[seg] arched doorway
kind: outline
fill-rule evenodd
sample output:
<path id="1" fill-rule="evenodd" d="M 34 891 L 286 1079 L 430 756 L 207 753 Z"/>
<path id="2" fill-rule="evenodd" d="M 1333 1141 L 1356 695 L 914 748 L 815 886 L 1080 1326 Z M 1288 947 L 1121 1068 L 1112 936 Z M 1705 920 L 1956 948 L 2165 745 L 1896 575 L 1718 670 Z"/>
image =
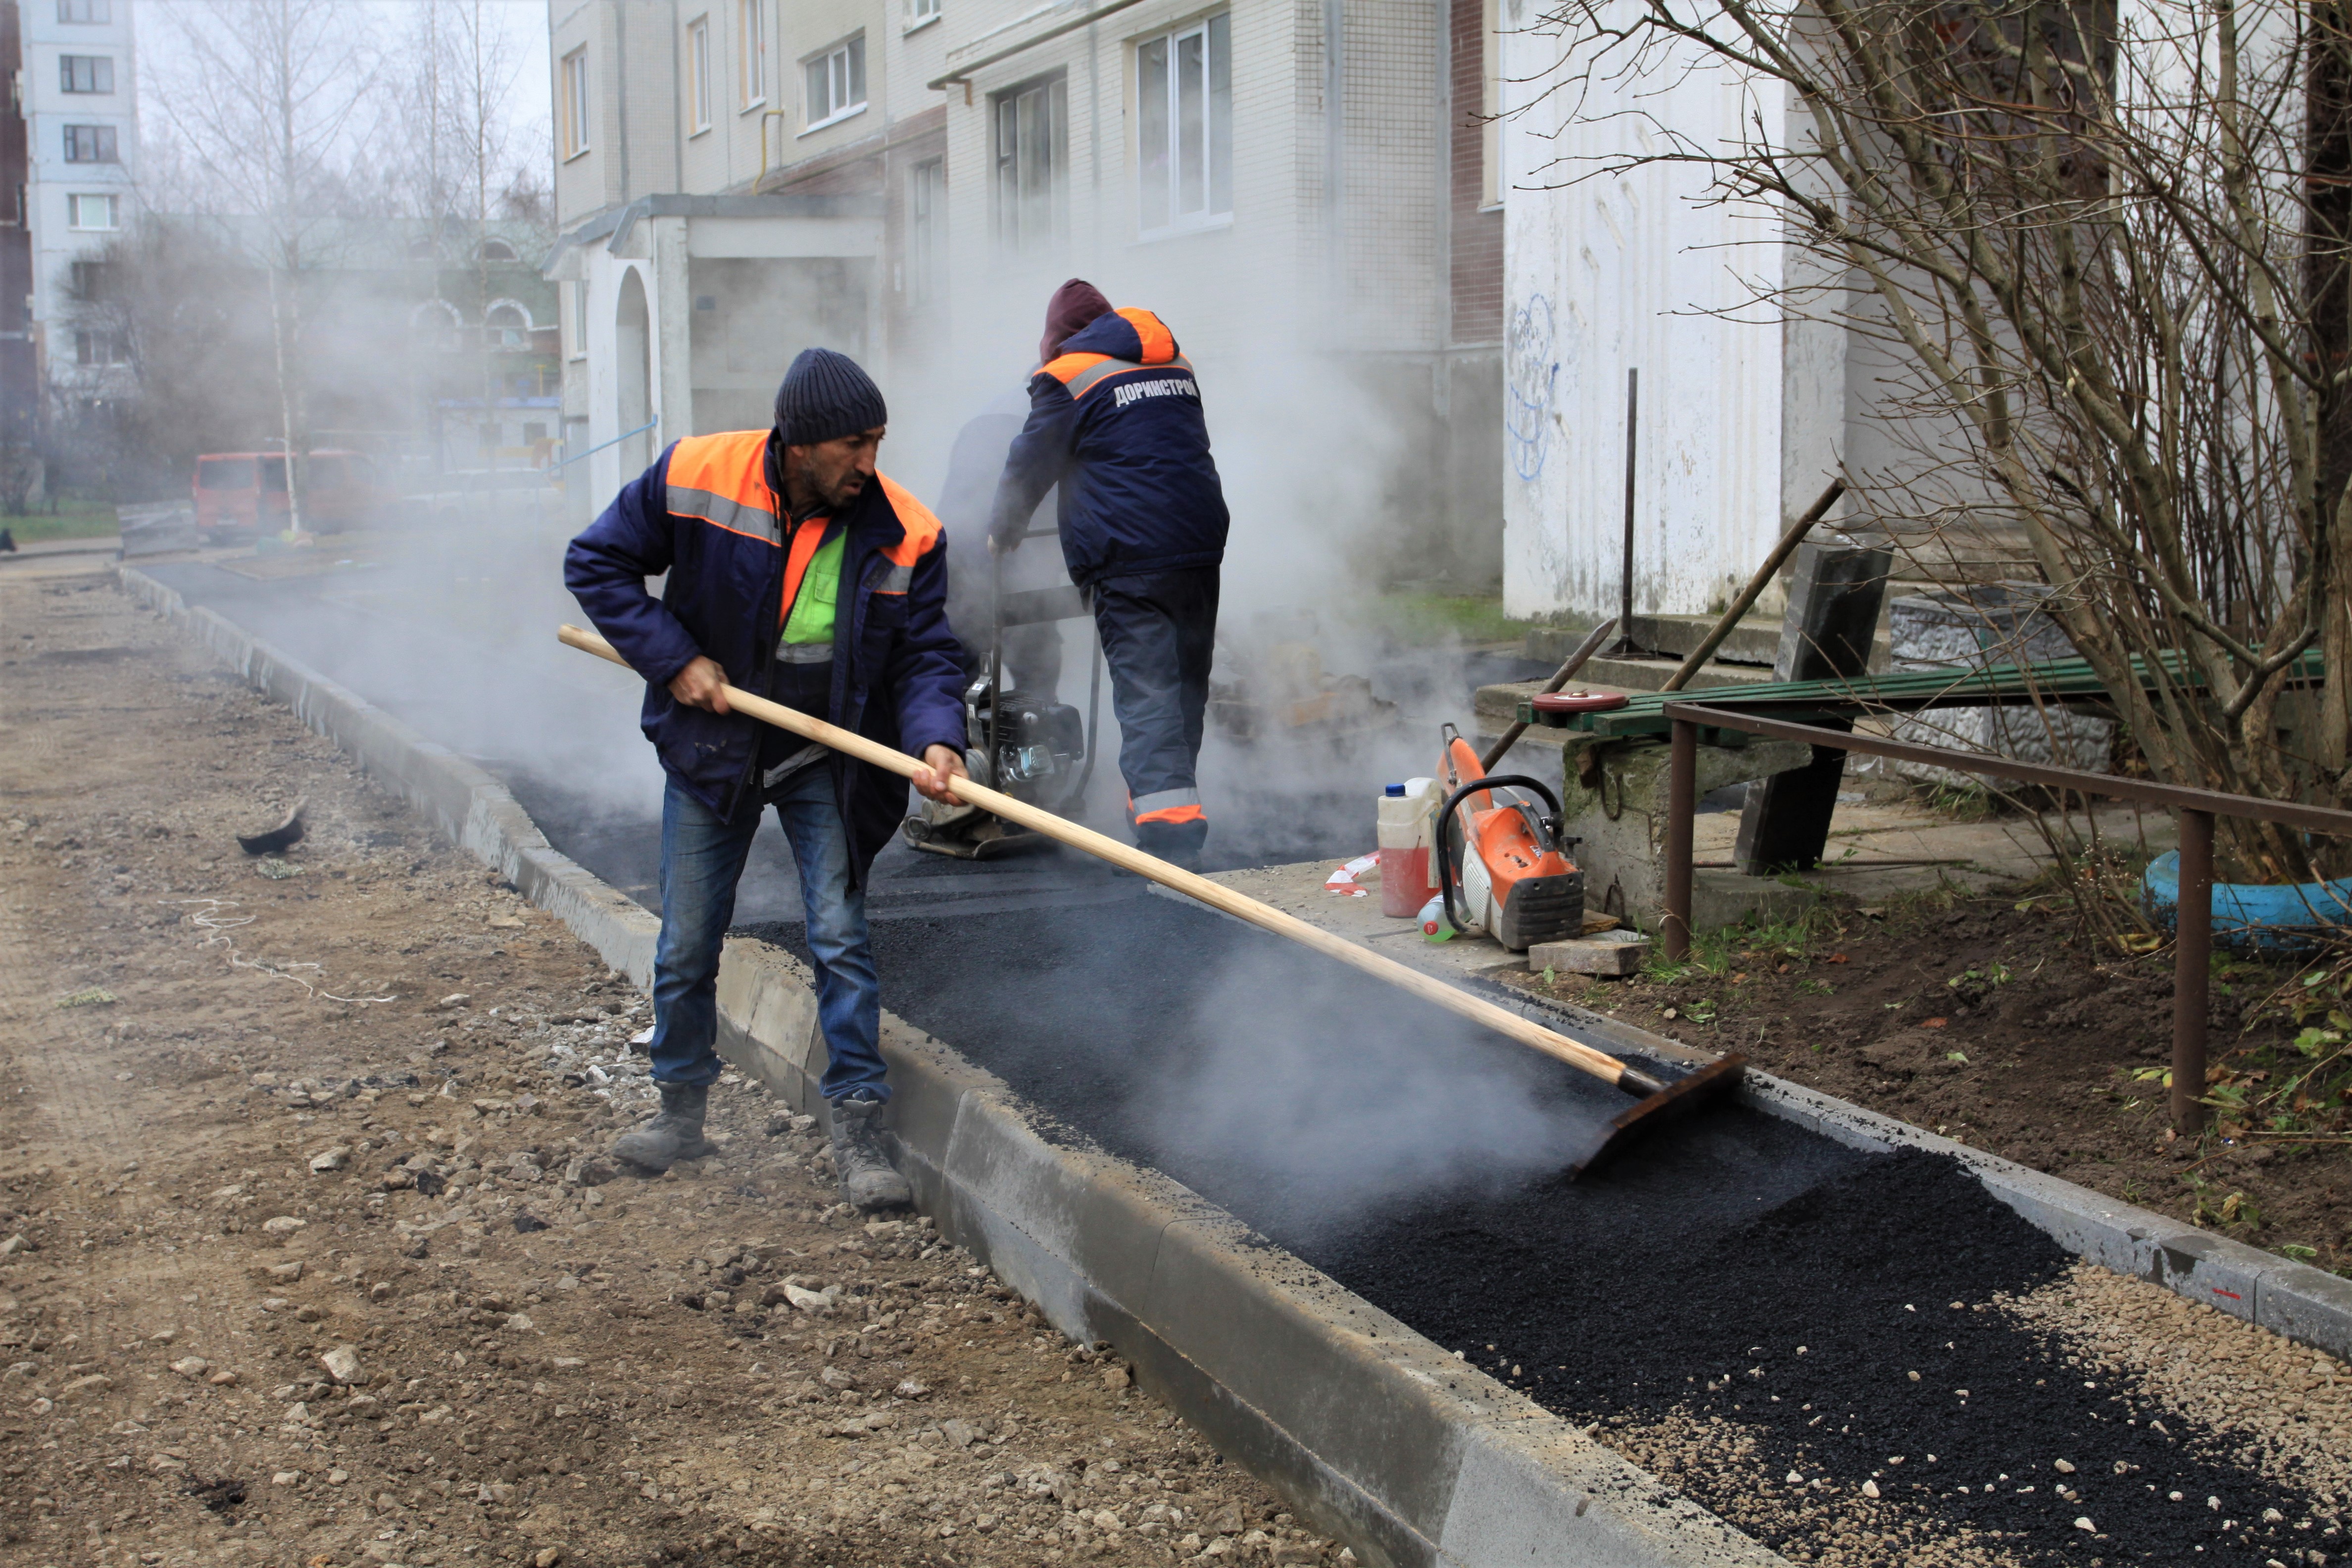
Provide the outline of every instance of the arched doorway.
<path id="1" fill-rule="evenodd" d="M 618 292 L 614 366 L 617 382 L 617 406 L 620 432 L 637 431 L 653 418 L 650 313 L 638 269 L 633 268 L 624 270 Z M 618 447 L 622 483 L 634 479 L 652 462 L 658 431 L 644 431 L 621 442 Z"/>

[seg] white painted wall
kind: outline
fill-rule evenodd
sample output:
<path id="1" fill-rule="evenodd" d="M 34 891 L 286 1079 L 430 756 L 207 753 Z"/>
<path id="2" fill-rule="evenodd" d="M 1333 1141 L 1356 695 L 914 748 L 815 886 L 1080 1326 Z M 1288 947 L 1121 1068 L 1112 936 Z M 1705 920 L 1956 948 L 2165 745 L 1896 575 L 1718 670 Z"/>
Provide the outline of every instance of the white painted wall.
<path id="1" fill-rule="evenodd" d="M 1777 136 L 1779 99 L 1761 103 L 1710 61 L 1660 59 L 1644 78 L 1598 80 L 1543 96 L 1559 74 L 1562 40 L 1513 22 L 1503 33 L 1506 110 L 1507 353 L 1505 604 L 1512 616 L 1614 615 L 1622 580 L 1627 370 L 1641 371 L 1633 599 L 1636 613 L 1702 613 L 1731 595 L 1780 534 L 1784 499 L 1784 384 L 1788 342 L 1768 310 L 1741 306 L 1778 282 L 1783 258 L 1768 214 L 1706 204 L 1703 170 L 1657 163 L 1618 174 L 1601 172 L 1609 158 L 1659 151 L 1663 139 L 1650 119 L 1700 142 L 1737 135 L 1743 114 L 1765 112 Z"/>

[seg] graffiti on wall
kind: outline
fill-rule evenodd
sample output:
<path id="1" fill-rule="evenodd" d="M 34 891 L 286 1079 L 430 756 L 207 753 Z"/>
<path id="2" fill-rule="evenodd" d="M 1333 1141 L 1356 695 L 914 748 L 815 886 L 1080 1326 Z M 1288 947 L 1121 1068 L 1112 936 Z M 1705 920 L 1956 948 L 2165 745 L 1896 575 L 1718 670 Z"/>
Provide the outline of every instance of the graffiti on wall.
<path id="1" fill-rule="evenodd" d="M 1512 468 L 1522 481 L 1533 483 L 1541 474 L 1548 454 L 1555 391 L 1559 367 L 1556 358 L 1552 305 L 1543 294 L 1534 294 L 1514 312 L 1507 342 L 1507 392 L 1506 426 Z"/>

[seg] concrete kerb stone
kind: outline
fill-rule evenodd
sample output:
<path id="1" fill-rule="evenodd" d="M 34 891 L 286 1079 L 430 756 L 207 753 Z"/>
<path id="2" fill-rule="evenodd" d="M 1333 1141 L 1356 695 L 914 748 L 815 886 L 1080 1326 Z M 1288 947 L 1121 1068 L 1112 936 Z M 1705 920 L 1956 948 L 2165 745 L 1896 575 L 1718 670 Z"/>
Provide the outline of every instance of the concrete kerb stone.
<path id="1" fill-rule="evenodd" d="M 1002 1084 L 930 1037 L 886 1014 L 883 1042 L 894 1081 L 893 1133 L 923 1210 L 1073 1338 L 1118 1347 L 1144 1380 L 1229 1453 L 1284 1491 L 1307 1517 L 1379 1564 L 1590 1564 L 1601 1568 L 1767 1568 L 1786 1561 L 1657 1483 L 1626 1460 L 1371 1307 L 1162 1174 L 1044 1139 Z M 117 568 L 125 591 L 194 637 L 254 687 L 278 700 L 593 945 L 611 966 L 647 985 L 658 921 L 552 848 L 502 784 L 398 721 L 132 568 Z M 788 953 L 740 939 L 729 943 L 719 979 L 722 1052 L 790 1104 L 815 1111 L 821 1056 L 809 978 Z"/>

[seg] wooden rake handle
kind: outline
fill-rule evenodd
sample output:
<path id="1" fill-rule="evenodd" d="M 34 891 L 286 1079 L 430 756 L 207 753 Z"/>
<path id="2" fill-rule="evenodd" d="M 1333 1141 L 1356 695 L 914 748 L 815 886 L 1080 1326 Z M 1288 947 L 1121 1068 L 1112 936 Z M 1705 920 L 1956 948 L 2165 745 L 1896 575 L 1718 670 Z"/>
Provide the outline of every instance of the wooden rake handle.
<path id="1" fill-rule="evenodd" d="M 1158 883 L 1267 931 L 1280 935 L 1634 1094 L 1653 1094 L 1664 1085 L 1603 1053 L 1219 883 L 975 782 L 960 776 L 950 781 L 951 791 L 963 801 Z M 722 689 L 731 709 L 910 779 L 924 764 L 904 752 L 730 685 Z M 562 643 L 627 668 L 626 662 L 607 641 L 593 632 L 565 625 L 557 633 Z"/>

